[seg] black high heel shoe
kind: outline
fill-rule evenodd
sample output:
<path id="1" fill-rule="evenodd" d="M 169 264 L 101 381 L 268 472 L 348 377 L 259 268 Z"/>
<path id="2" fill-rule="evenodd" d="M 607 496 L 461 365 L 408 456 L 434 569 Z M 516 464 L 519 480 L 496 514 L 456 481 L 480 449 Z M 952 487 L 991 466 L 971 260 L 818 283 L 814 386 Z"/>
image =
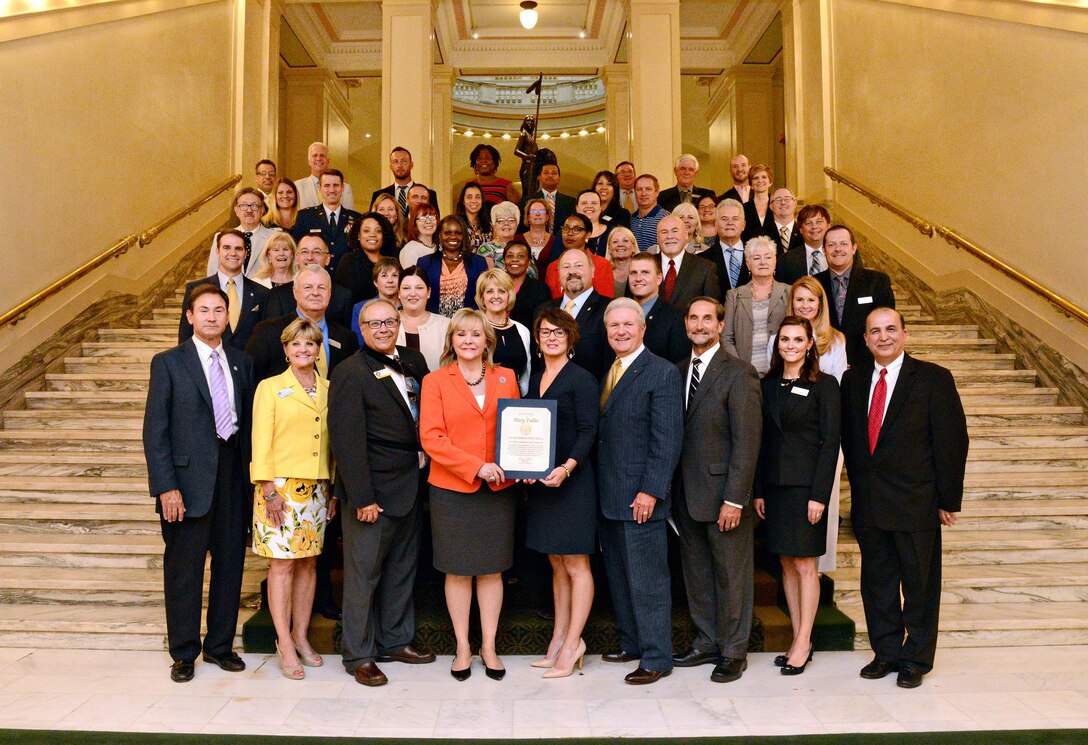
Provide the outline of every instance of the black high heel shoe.
<path id="1" fill-rule="evenodd" d="M 469 664 L 466 668 L 458 670 L 451 667 L 450 672 L 451 676 L 457 681 L 462 682 L 468 679 L 471 675 L 471 667 L 472 661 L 470 656 Z"/>
<path id="2" fill-rule="evenodd" d="M 805 662 L 800 666 L 794 666 L 789 664 L 788 659 L 781 668 L 780 673 L 787 676 L 793 676 L 802 674 L 805 670 L 808 663 L 812 661 L 813 657 L 813 648 L 810 648 L 810 652 Z"/>
<path id="3" fill-rule="evenodd" d="M 505 668 L 494 669 L 489 667 L 485 664 L 485 673 L 487 677 L 493 680 L 500 681 L 504 678 L 506 672 Z"/>
<path id="4" fill-rule="evenodd" d="M 776 656 L 773 661 L 774 665 L 781 668 L 787 665 L 788 661 L 788 655 L 782 654 Z M 814 647 L 810 647 L 810 652 L 806 661 L 812 661 L 813 655 Z"/>

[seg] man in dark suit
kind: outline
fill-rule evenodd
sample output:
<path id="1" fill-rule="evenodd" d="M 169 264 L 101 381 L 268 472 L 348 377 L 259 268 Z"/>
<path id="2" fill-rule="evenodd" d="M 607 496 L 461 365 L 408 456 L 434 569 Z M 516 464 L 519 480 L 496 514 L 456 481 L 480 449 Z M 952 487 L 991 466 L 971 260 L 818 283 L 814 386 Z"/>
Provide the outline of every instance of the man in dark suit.
<path id="1" fill-rule="evenodd" d="M 660 192 L 658 196 L 658 204 L 664 209 L 670 212 L 681 203 L 689 203 L 695 205 L 706 195 L 716 199 L 716 191 L 694 185 L 699 168 L 698 158 L 690 154 L 681 154 L 674 164 L 674 172 L 676 179 L 676 184 Z"/>
<path id="2" fill-rule="evenodd" d="M 329 169 L 320 175 L 320 183 L 322 204 L 299 211 L 294 228 L 290 231 L 297 243 L 302 237 L 311 233 L 316 233 L 322 236 L 329 248 L 331 256 L 329 270 L 333 272 L 340 258 L 349 251 L 348 236 L 354 223 L 361 218 L 361 214 L 342 205 L 341 201 L 344 190 L 343 174 L 338 169 Z"/>
<path id="3" fill-rule="evenodd" d="M 871 361 L 871 356 L 864 338 L 866 317 L 872 309 L 880 307 L 895 308 L 895 300 L 889 276 L 879 271 L 862 268 L 855 261 L 857 247 L 852 231 L 844 225 L 835 225 L 828 229 L 824 238 L 824 251 L 829 268 L 814 276 L 823 286 L 827 298 L 832 326 L 842 332 L 846 338 L 847 359 L 851 366 Z"/>
<path id="4" fill-rule="evenodd" d="M 331 257 L 327 245 L 322 237 L 316 233 L 305 236 L 298 242 L 295 263 L 300 267 L 315 264 L 327 269 Z M 295 313 L 297 305 L 294 295 L 293 282 L 273 288 L 269 293 L 263 309 L 262 321 Z M 343 327 L 350 328 L 352 323 L 351 312 L 353 305 L 351 292 L 348 288 L 333 282 L 329 304 L 325 314 L 330 320 Z"/>
<path id="5" fill-rule="evenodd" d="M 863 678 L 878 679 L 897 669 L 899 687 L 915 688 L 932 668 L 937 641 L 941 588 L 941 526 L 953 527 L 961 506 L 969 438 L 963 408 L 951 372 L 903 353 L 907 335 L 901 314 L 891 308 L 878 308 L 868 314 L 864 340 L 873 358 L 849 367 L 842 379 L 842 445 L 851 487 L 851 525 L 861 551 L 861 592 L 873 661 L 860 670 Z"/>
<path id="6" fill-rule="evenodd" d="M 823 246 L 824 236 L 830 225 L 830 216 L 826 209 L 819 205 L 805 205 L 798 214 L 795 222 L 800 228 L 803 250 L 791 250 L 779 258 L 776 267 L 775 280 L 790 285 L 803 276 L 814 276 L 827 267 Z"/>
<path id="7" fill-rule="evenodd" d="M 685 313 L 690 300 L 698 296 L 719 297 L 720 283 L 714 263 L 694 254 L 688 254 L 685 250 L 688 240 L 687 230 L 680 216 L 670 215 L 658 222 L 657 235 L 663 280 L 661 297 L 678 313 Z"/>
<path id="8" fill-rule="evenodd" d="M 691 301 L 684 320 L 687 335 L 691 343 L 689 358 L 677 366 L 687 386 L 684 444 L 675 482 L 673 514 L 679 532 L 683 571 L 691 616 L 697 632 L 691 648 L 673 659 L 681 668 L 714 663 L 711 679 L 717 683 L 738 680 L 745 669 L 753 605 L 753 517 L 750 497 L 758 456 L 762 424 L 760 381 L 752 365 L 726 353 L 719 345 L 726 311 L 717 299 L 705 297 Z"/>
<path id="9" fill-rule="evenodd" d="M 420 352 L 396 345 L 400 316 L 390 302 L 376 298 L 363 305 L 360 327 L 366 346 L 341 365 L 332 378 L 329 396 L 329 425 L 332 450 L 338 465 L 335 495 L 340 499 L 344 540 L 344 618 L 341 645 L 344 666 L 361 685 L 383 686 L 388 680 L 376 664 L 377 660 L 421 664 L 435 661 L 435 654 L 420 652 L 412 644 L 415 631 L 413 601 L 419 538 L 420 446 L 418 436 L 419 394 L 423 377 L 430 371 Z"/>
<path id="10" fill-rule="evenodd" d="M 670 508 L 671 481 L 679 458 L 683 434 L 683 394 L 680 374 L 673 365 L 644 348 L 645 321 L 640 305 L 628 297 L 610 301 L 605 316 L 608 343 L 616 356 L 602 387 L 598 439 L 598 487 L 601 513 L 600 540 L 620 638 L 620 649 L 603 655 L 605 662 L 624 662 L 639 659 L 639 667 L 624 678 L 628 684 L 650 684 L 672 673 L 670 574 L 667 559 L 666 519 Z"/>
<path id="11" fill-rule="evenodd" d="M 549 301 L 549 306 L 563 309 L 575 318 L 579 326 L 579 339 L 575 347 L 573 361 L 591 373 L 598 381 L 602 380 L 612 361 L 613 354 L 608 344 L 604 327 L 604 312 L 609 300 L 596 292 L 592 285 L 594 273 L 592 262 L 585 250 L 579 249 L 568 249 L 562 253 L 556 261 L 560 283 L 563 293 L 560 297 Z"/>
<path id="12" fill-rule="evenodd" d="M 733 185 L 720 196 L 720 200 L 733 199 L 742 204 L 746 204 L 751 198 L 751 187 L 748 179 L 750 168 L 749 158 L 742 154 L 736 154 L 731 158 L 729 167 Z"/>
<path id="13" fill-rule="evenodd" d="M 288 314 L 263 321 L 257 325 L 245 350 L 253 360 L 255 374 L 258 381 L 278 374 L 287 369 L 288 364 L 283 353 L 280 336 L 289 323 L 299 317 L 307 318 L 319 326 L 325 338 L 316 366 L 319 373 L 327 378 L 338 363 L 350 357 L 359 347 L 354 333 L 350 329 L 339 325 L 326 316 L 332 289 L 332 283 L 327 271 L 319 265 L 312 264 L 303 268 L 296 276 L 292 285 L 295 307 Z"/>
<path id="14" fill-rule="evenodd" d="M 407 218 L 411 206 L 408 200 L 409 189 L 415 184 L 412 175 L 414 164 L 410 151 L 403 147 L 397 146 L 390 152 L 390 170 L 393 175 L 393 183 L 381 189 L 374 191 L 371 198 L 370 205 L 382 194 L 390 194 L 397 202 L 403 218 Z M 429 202 L 437 208 L 438 203 L 436 193 L 427 187 Z"/>
<path id="15" fill-rule="evenodd" d="M 216 247 L 218 270 L 214 275 L 186 284 L 183 312 L 179 324 L 179 344 L 193 337 L 193 327 L 188 317 L 189 300 L 196 287 L 203 285 L 212 285 L 222 290 L 228 298 L 228 323 L 223 335 L 224 342 L 235 349 L 244 350 L 253 330 L 262 317 L 262 306 L 266 303 L 269 292 L 264 286 L 245 277 L 242 270 L 246 254 L 245 237 L 239 230 L 228 230 L 217 234 Z"/>
<path id="16" fill-rule="evenodd" d="M 780 188 L 775 190 L 771 196 L 770 203 L 778 235 L 776 239 L 778 260 L 781 260 L 785 254 L 804 245 L 804 240 L 799 225 L 795 219 L 796 200 L 790 189 Z"/>
<path id="17" fill-rule="evenodd" d="M 178 683 L 193 679 L 195 657 L 202 652 L 203 659 L 233 673 L 245 670 L 244 661 L 232 651 L 238 616 L 249 510 L 250 413 L 255 384 L 251 360 L 239 350 L 222 342 L 228 323 L 227 297 L 214 283 L 194 287 L 187 301 L 187 319 L 193 331 L 191 339 L 153 357 L 143 425 L 143 442 L 151 495 L 155 500 L 164 542 L 163 569 L 169 652 L 173 661 L 170 678 Z M 212 557 L 206 632 L 202 646 L 200 638 L 204 568 L 209 551 Z"/>
<path id="18" fill-rule="evenodd" d="M 552 225 L 562 227 L 567 217 L 576 210 L 576 198 L 559 192 L 561 173 L 558 163 L 552 162 L 541 166 L 538 176 L 539 190 L 521 199 L 519 214 L 525 215 L 525 207 L 531 199 L 543 199 L 551 204 L 554 215 Z M 527 231 L 527 226 L 521 225 L 518 230 L 522 232 Z"/>
<path id="19" fill-rule="evenodd" d="M 683 316 L 672 309 L 658 294 L 663 281 L 659 256 L 642 251 L 633 257 L 629 265 L 628 286 L 629 295 L 641 305 L 646 318 L 646 329 L 644 340 L 646 347 L 656 355 L 675 363 L 684 358 L 689 349 L 684 331 Z"/>
<path id="20" fill-rule="evenodd" d="M 729 290 L 747 284 L 751 281 L 751 273 L 745 261 L 742 235 L 745 225 L 744 209 L 741 203 L 733 199 L 722 199 L 716 209 L 716 234 L 708 243 L 708 249 L 699 255 L 715 264 L 719 285 L 719 293 L 713 296 L 724 301 L 726 295 Z"/>

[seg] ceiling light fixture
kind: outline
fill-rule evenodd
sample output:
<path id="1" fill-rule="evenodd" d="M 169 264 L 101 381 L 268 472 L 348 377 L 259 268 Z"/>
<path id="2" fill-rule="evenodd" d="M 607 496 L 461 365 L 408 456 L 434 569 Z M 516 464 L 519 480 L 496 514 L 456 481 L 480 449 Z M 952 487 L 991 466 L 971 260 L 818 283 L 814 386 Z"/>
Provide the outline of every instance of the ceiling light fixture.
<path id="1" fill-rule="evenodd" d="M 537 3 L 533 0 L 523 0 L 520 4 L 521 10 L 519 16 L 520 22 L 524 29 L 529 30 L 533 29 L 536 25 L 538 20 Z"/>

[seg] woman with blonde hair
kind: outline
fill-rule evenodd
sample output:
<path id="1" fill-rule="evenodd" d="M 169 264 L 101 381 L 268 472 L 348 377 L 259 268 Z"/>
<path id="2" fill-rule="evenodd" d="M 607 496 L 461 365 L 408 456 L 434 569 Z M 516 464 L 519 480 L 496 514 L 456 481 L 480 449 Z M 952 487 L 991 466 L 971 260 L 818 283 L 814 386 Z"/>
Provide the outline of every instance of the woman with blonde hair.
<path id="1" fill-rule="evenodd" d="M 420 438 L 423 449 L 432 458 L 429 476 L 434 568 L 446 574 L 445 595 L 456 639 L 456 653 L 450 671 L 455 680 L 464 681 L 471 675 L 472 650 L 469 640 L 469 620 L 474 578 L 480 614 L 481 640 L 480 654 L 488 677 L 500 681 L 506 672 L 496 652 L 495 643 L 503 596 L 502 572 L 513 565 L 515 502 L 507 488 L 512 485 L 495 461 L 498 399 L 520 397 L 514 371 L 492 364 L 496 336 L 484 313 L 464 307 L 452 315 L 441 362 L 445 366 L 424 377 L 421 396 Z"/>
<path id="2" fill-rule="evenodd" d="M 692 203 L 681 203 L 672 210 L 672 214 L 678 216 L 684 224 L 688 234 L 688 241 L 684 249 L 687 254 L 698 254 L 708 249 L 701 234 L 700 216 L 697 208 Z"/>
<path id="3" fill-rule="evenodd" d="M 516 298 L 513 281 L 503 269 L 489 269 L 477 278 L 475 299 L 478 308 L 483 311 L 496 335 L 496 347 L 494 353 L 494 363 L 513 370 L 517 376 L 522 396 L 527 392 L 530 373 L 530 334 L 527 327 L 511 318 L 510 314 L 514 307 Z"/>
<path id="4" fill-rule="evenodd" d="M 267 227 L 274 228 L 278 227 L 286 231 L 294 227 L 299 209 L 299 195 L 293 181 L 282 176 L 276 182 L 273 192 L 273 208 L 263 217 L 262 221 Z"/>
<path id="5" fill-rule="evenodd" d="M 614 227 L 608 236 L 605 258 L 609 260 L 613 268 L 613 276 L 615 292 L 614 297 L 623 297 L 626 289 L 628 273 L 630 266 L 631 260 L 639 251 L 636 238 L 630 230 L 623 226 Z"/>
<path id="6" fill-rule="evenodd" d="M 523 208 L 523 224 L 528 227 L 525 232 L 518 235 L 516 239 L 525 242 L 530 249 L 535 269 L 535 277 L 540 278 L 546 276 L 547 267 L 562 251 L 562 245 L 557 243 L 558 237 L 554 224 L 554 210 L 549 202 L 542 198 L 530 198 Z"/>
<path id="7" fill-rule="evenodd" d="M 403 247 L 407 241 L 405 234 L 405 227 L 397 201 L 393 196 L 385 192 L 381 192 L 373 201 L 370 210 L 384 216 L 393 228 L 396 239 L 396 245 L 398 249 Z"/>
<path id="8" fill-rule="evenodd" d="M 298 266 L 295 261 L 296 243 L 289 233 L 281 231 L 275 231 L 268 239 L 262 248 L 261 254 L 255 259 L 255 268 L 250 278 L 270 289 L 292 282 Z"/>
<path id="9" fill-rule="evenodd" d="M 324 338 L 317 325 L 301 317 L 288 324 L 280 338 L 290 367 L 281 374 L 265 379 L 258 385 L 253 404 L 251 481 L 255 484 L 252 548 L 255 554 L 271 558 L 268 575 L 268 604 L 277 636 L 276 646 L 282 676 L 295 681 L 305 678 L 303 666 L 318 667 L 324 663 L 307 639 L 316 583 L 316 560 L 322 549 L 326 525 L 336 514 L 336 499 L 329 494 L 328 483 L 332 475 L 327 418 L 328 381 L 316 372 L 315 366 Z"/>

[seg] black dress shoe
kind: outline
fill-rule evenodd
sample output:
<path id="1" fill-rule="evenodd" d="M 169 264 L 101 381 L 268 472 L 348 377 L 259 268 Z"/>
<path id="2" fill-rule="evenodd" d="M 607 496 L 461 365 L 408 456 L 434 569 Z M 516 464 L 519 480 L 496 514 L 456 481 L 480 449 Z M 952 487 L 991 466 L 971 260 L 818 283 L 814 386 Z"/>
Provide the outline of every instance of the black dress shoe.
<path id="1" fill-rule="evenodd" d="M 191 681 L 194 676 L 194 661 L 179 660 L 172 663 L 170 674 L 172 681 L 180 683 Z"/>
<path id="2" fill-rule="evenodd" d="M 216 657 L 204 651 L 201 658 L 205 661 L 216 665 L 225 671 L 232 672 L 240 672 L 245 670 L 246 666 L 244 661 L 240 656 L 235 653 L 231 652 L 225 655 Z"/>
<path id="3" fill-rule="evenodd" d="M 693 667 L 708 664 L 716 664 L 720 658 L 719 654 L 715 652 L 706 652 L 692 648 L 682 654 L 673 656 L 673 665 L 677 667 Z"/>
<path id="4" fill-rule="evenodd" d="M 342 610 L 333 600 L 326 600 L 322 602 L 314 602 L 313 611 L 318 614 L 329 620 L 342 620 Z"/>
<path id="5" fill-rule="evenodd" d="M 876 657 L 874 660 L 862 668 L 860 672 L 861 677 L 867 679 L 880 679 L 888 675 L 890 672 L 897 671 L 899 667 L 897 661 L 890 659 Z"/>
<path id="6" fill-rule="evenodd" d="M 485 675 L 492 680 L 501 681 L 504 677 L 506 673 L 506 668 L 490 668 L 485 663 Z"/>
<path id="7" fill-rule="evenodd" d="M 731 682 L 739 679 L 747 668 L 747 660 L 723 657 L 712 672 L 711 679 L 713 682 L 724 683 Z"/>
<path id="8" fill-rule="evenodd" d="M 915 667 L 907 665 L 900 665 L 896 682 L 898 687 L 910 689 L 920 687 L 924 674 L 922 671 Z"/>
<path id="9" fill-rule="evenodd" d="M 641 659 L 640 655 L 622 650 L 618 650 L 603 654 L 601 659 L 605 662 L 618 663 L 624 663 Z"/>
<path id="10" fill-rule="evenodd" d="M 415 648 L 410 644 L 394 652 L 388 652 L 377 656 L 377 662 L 400 662 L 408 664 L 427 664 L 436 661 L 436 655 L 432 652 L 423 652 Z"/>
<path id="11" fill-rule="evenodd" d="M 655 683 L 662 678 L 671 674 L 671 671 L 654 671 L 639 667 L 634 671 L 625 676 L 625 682 L 634 685 L 643 685 Z"/>
<path id="12" fill-rule="evenodd" d="M 352 673 L 356 681 L 361 684 L 370 687 L 375 687 L 384 685 L 389 681 L 385 675 L 374 662 L 367 662 L 356 668 Z"/>

